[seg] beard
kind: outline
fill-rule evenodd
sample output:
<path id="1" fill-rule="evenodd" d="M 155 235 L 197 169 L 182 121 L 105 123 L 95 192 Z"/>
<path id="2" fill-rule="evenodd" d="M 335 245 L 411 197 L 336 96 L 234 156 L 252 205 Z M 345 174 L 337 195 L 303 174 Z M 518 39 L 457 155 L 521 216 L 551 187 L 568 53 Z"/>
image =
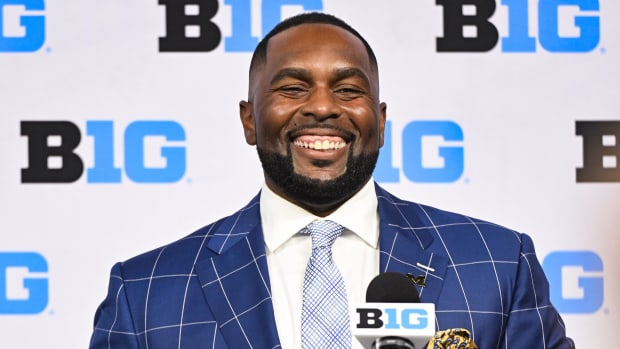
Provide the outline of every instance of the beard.
<path id="1" fill-rule="evenodd" d="M 257 146 L 257 150 L 265 175 L 279 187 L 288 196 L 302 202 L 307 202 L 316 205 L 326 205 L 332 203 L 344 201 L 352 196 L 365 185 L 372 175 L 380 152 L 377 152 L 355 156 L 349 151 L 345 173 L 335 179 L 327 180 L 314 179 L 297 174 L 294 170 L 290 144 L 286 156 L 278 153 L 266 151 Z"/>

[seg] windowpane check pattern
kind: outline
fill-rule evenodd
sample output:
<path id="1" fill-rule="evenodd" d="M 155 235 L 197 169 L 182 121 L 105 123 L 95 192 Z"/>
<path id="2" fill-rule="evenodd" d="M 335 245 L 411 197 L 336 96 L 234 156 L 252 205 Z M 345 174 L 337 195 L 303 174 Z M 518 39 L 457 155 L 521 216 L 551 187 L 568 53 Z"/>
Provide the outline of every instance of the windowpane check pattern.
<path id="1" fill-rule="evenodd" d="M 347 297 L 343 278 L 333 261 L 331 248 L 334 242 L 344 229 L 341 225 L 329 220 L 318 220 L 307 226 L 302 232 L 310 234 L 312 241 L 312 253 L 306 271 L 304 280 L 302 310 L 302 348 L 306 349 L 319 348 L 351 348 L 351 338 Z"/>

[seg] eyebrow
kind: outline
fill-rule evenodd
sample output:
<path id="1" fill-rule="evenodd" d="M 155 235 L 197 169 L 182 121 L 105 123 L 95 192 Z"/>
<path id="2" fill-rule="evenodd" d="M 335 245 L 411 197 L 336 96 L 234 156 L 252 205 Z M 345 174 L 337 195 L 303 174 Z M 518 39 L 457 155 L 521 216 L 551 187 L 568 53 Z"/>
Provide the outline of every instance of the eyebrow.
<path id="1" fill-rule="evenodd" d="M 306 81 L 311 81 L 312 77 L 310 71 L 302 68 L 283 68 L 274 75 L 269 84 L 273 85 L 286 78 L 291 78 Z M 339 81 L 347 78 L 356 77 L 362 79 L 367 86 L 371 86 L 370 79 L 361 69 L 353 67 L 345 67 L 341 68 L 337 68 L 333 70 L 333 77 L 332 81 Z"/>
<path id="2" fill-rule="evenodd" d="M 311 81 L 311 75 L 309 71 L 305 69 L 299 68 L 283 68 L 275 74 L 275 76 L 271 79 L 270 84 L 273 85 L 286 78 L 292 78 L 304 81 Z"/>
<path id="3" fill-rule="evenodd" d="M 338 68 L 334 70 L 334 81 L 339 81 L 347 78 L 356 77 L 362 79 L 367 86 L 371 86 L 370 79 L 361 69 L 353 67 L 345 67 L 343 68 Z"/>

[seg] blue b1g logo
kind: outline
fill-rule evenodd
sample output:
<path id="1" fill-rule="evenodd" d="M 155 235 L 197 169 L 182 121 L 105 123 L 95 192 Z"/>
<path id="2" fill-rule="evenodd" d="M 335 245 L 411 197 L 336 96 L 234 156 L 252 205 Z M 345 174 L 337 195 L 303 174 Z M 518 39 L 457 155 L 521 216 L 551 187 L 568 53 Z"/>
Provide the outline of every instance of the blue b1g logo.
<path id="1" fill-rule="evenodd" d="M 421 183 L 448 183 L 456 181 L 462 176 L 464 169 L 464 149 L 462 144 L 464 137 L 462 129 L 455 121 L 412 121 L 405 126 L 402 132 L 402 172 L 409 181 Z M 400 169 L 393 165 L 392 124 L 387 120 L 385 131 L 385 142 L 380 151 L 380 155 L 373 176 L 377 182 L 400 182 Z M 436 140 L 430 143 L 429 140 Z M 428 161 L 429 158 L 435 161 Z"/>
<path id="2" fill-rule="evenodd" d="M 48 280 L 47 276 L 41 273 L 48 273 L 48 267 L 46 259 L 40 254 L 33 252 L 0 252 L 0 314 L 36 314 L 41 312 L 47 307 L 48 301 Z M 21 271 L 21 273 L 14 273 L 11 271 Z"/>
<path id="3" fill-rule="evenodd" d="M 560 313 L 594 313 L 602 306 L 604 297 L 603 279 L 602 275 L 603 269 L 603 263 L 599 255 L 590 251 L 555 251 L 546 256 L 543 262 L 543 267 L 551 285 L 550 290 L 551 301 Z"/>
<path id="4" fill-rule="evenodd" d="M 359 321 L 356 325 L 357 328 L 363 328 L 376 329 L 380 328 L 389 329 L 396 329 L 419 330 L 425 329 L 429 327 L 428 314 L 428 310 L 421 308 L 412 308 L 406 309 L 398 308 L 386 308 L 382 309 L 376 308 L 357 308 L 356 311 L 359 317 Z"/>
<path id="5" fill-rule="evenodd" d="M 84 162 L 75 151 L 80 143 L 82 136 L 80 129 L 73 123 L 68 121 L 21 121 L 21 135 L 28 137 L 28 167 L 22 170 L 22 183 L 67 183 L 77 181 L 84 171 Z M 166 142 L 184 142 L 186 137 L 184 128 L 178 122 L 167 120 L 156 121 L 145 120 L 131 122 L 125 129 L 123 137 L 124 173 L 130 180 L 140 183 L 170 183 L 178 181 L 184 176 L 186 168 L 186 149 L 184 144 L 167 144 L 156 149 L 159 158 L 164 159 L 165 165 L 149 166 L 145 164 L 146 153 L 155 149 L 147 149 L 145 140 L 154 137 L 163 137 Z M 86 122 L 86 133 L 93 138 L 94 166 L 87 169 L 87 183 L 121 183 L 123 168 L 115 166 L 114 122 L 107 120 L 91 120 Z"/>
<path id="6" fill-rule="evenodd" d="M 159 4 L 166 7 L 166 36 L 159 38 L 159 52 L 206 52 L 214 50 L 221 42 L 222 34 L 218 25 L 212 21 L 219 9 L 219 0 L 159 0 Z M 252 34 L 252 4 L 257 2 L 250 0 L 224 0 L 224 4 L 230 7 L 232 32 L 230 36 L 224 38 L 224 50 L 228 52 L 252 52 L 261 38 Z M 283 6 L 295 6 L 307 11 L 319 11 L 323 9 L 322 0 L 261 0 L 260 5 L 260 11 L 261 35 L 265 35 L 281 21 Z"/>
<path id="7" fill-rule="evenodd" d="M 530 22 L 537 20 L 529 18 L 531 0 L 436 0 L 436 4 L 443 7 L 443 37 L 437 38 L 437 52 L 480 52 L 489 51 L 495 47 L 499 40 L 499 35 L 496 27 L 490 20 L 494 13 L 499 2 L 508 9 L 508 36 L 501 38 L 501 48 L 503 52 L 535 52 L 537 47 L 537 38 L 529 34 Z M 600 40 L 600 29 L 599 0 L 537 0 L 538 22 L 538 41 L 543 49 L 550 52 L 587 52 L 596 48 Z M 578 36 L 560 35 L 560 22 L 570 20 L 575 29 L 579 32 Z M 563 13 L 561 9 L 572 7 L 578 7 L 581 13 L 571 18 L 561 18 Z M 465 32 L 467 28 L 472 29 L 468 36 Z"/>
<path id="8" fill-rule="evenodd" d="M 46 10 L 43 0 L 0 0 L 0 52 L 33 52 L 38 50 L 43 46 L 45 39 L 45 17 L 40 14 L 29 14 L 29 12 Z M 6 33 L 6 28 L 11 28 L 12 33 Z M 26 14 L 19 13 L 25 9 Z"/>

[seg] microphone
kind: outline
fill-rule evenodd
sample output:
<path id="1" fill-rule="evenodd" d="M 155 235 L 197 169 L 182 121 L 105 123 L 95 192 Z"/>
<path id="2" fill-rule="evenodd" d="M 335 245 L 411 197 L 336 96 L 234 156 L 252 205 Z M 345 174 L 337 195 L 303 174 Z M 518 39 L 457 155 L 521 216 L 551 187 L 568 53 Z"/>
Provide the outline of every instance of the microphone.
<path id="1" fill-rule="evenodd" d="M 403 274 L 394 272 L 388 272 L 377 275 L 369 284 L 366 295 L 366 303 L 360 304 L 352 310 L 351 319 L 356 320 L 352 333 L 364 348 L 375 349 L 417 349 L 425 348 L 427 343 L 435 334 L 434 326 L 435 322 L 435 305 L 431 303 L 421 303 L 417 289 L 413 281 Z"/>

